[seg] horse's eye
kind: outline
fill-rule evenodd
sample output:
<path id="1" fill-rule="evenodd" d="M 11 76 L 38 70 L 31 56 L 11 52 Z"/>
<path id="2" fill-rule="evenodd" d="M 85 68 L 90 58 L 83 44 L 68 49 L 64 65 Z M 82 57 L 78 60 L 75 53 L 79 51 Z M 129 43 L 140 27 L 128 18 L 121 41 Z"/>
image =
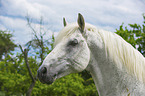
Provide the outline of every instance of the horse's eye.
<path id="1" fill-rule="evenodd" d="M 76 39 L 75 39 L 71 41 L 70 40 L 69 45 L 74 46 L 78 44 L 78 40 Z"/>

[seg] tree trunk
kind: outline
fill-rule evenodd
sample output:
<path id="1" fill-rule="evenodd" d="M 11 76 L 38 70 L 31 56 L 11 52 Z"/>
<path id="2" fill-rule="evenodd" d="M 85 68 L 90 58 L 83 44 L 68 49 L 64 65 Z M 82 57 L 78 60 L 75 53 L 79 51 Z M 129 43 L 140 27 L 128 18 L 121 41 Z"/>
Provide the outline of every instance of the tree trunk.
<path id="1" fill-rule="evenodd" d="M 32 82 L 26 94 L 26 96 L 31 96 L 32 91 L 34 86 L 35 86 L 35 82 Z"/>
<path id="2" fill-rule="evenodd" d="M 24 59 L 29 73 L 30 78 L 31 76 L 32 82 L 26 94 L 26 96 L 31 96 L 32 91 L 34 86 L 35 86 L 35 83 L 37 79 L 37 75 L 36 78 L 34 78 L 29 65 L 28 58 L 28 48 L 23 50 L 20 44 L 19 46 L 21 50 L 23 55 L 24 55 Z"/>

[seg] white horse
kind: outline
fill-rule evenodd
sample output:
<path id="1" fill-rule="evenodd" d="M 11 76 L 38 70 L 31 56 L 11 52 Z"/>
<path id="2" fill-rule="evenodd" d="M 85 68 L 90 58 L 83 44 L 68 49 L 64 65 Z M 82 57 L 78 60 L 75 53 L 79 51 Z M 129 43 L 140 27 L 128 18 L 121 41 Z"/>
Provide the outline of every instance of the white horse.
<path id="1" fill-rule="evenodd" d="M 128 43 L 119 36 L 117 34 L 110 32 L 98 29 L 92 25 L 88 24 L 85 23 L 83 16 L 80 13 L 78 16 L 78 22 L 76 23 L 71 24 L 67 24 L 64 18 L 64 23 L 65 27 L 60 32 L 55 40 L 55 45 L 54 43 L 55 48 L 52 51 L 45 59 L 43 63 L 40 67 L 38 71 L 38 77 L 41 82 L 44 83 L 50 84 L 54 82 L 55 80 L 71 73 L 82 72 L 80 71 L 86 70 L 91 73 L 92 76 L 100 96 L 145 96 L 145 59 L 141 53 L 135 49 Z"/>

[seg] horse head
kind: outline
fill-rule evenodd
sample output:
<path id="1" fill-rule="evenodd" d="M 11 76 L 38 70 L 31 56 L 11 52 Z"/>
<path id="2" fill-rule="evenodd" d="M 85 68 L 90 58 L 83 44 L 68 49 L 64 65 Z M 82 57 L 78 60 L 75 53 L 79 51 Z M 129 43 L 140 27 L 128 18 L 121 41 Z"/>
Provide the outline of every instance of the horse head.
<path id="1" fill-rule="evenodd" d="M 55 46 L 51 53 L 47 55 L 47 56 L 38 70 L 38 76 L 39 80 L 43 83 L 51 84 L 52 83 L 57 79 L 69 74 L 72 73 L 80 72 L 84 70 L 87 66 L 89 62 L 90 58 L 90 51 L 87 45 L 87 43 L 83 35 L 84 32 L 85 34 L 85 22 L 83 17 L 80 13 L 78 16 L 77 25 L 73 27 L 68 24 L 67 24 L 65 19 L 63 19 L 64 25 L 65 26 L 62 30 L 58 35 L 55 42 Z"/>

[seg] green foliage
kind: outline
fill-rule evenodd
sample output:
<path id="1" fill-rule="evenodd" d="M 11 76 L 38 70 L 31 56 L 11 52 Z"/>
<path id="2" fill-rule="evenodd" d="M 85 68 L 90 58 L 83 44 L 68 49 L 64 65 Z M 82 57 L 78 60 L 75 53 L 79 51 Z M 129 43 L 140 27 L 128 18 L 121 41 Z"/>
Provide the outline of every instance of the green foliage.
<path id="1" fill-rule="evenodd" d="M 133 24 L 128 24 L 130 28 L 125 27 L 125 29 L 123 29 L 123 23 L 120 27 L 119 30 L 116 30 L 116 33 L 122 37 L 123 37 L 123 39 L 127 41 L 129 43 L 139 51 L 145 56 L 145 14 L 143 14 L 143 18 L 144 20 L 142 25 L 136 24 L 137 23 Z"/>
<path id="2" fill-rule="evenodd" d="M 51 85 L 42 84 L 38 79 L 32 92 L 32 95 L 35 96 L 48 96 L 49 93 L 49 96 L 93 96 L 91 95 L 96 96 L 97 93 L 96 88 L 94 84 L 92 79 L 84 80 L 81 75 L 81 74 L 76 73 L 78 74 L 71 74 L 57 80 Z M 9 55 L 5 60 L 0 62 L 0 90 L 6 94 L 4 95 L 17 95 L 17 96 L 21 95 L 25 95 L 26 92 L 31 82 L 31 78 L 30 77 L 23 59 L 21 56 L 21 55 L 16 56 L 18 57 L 12 58 Z M 38 65 L 36 61 L 36 60 L 31 57 L 29 59 L 29 63 L 34 76 L 37 74 Z M 87 84 L 90 83 L 91 81 L 91 84 Z"/>
<path id="3" fill-rule="evenodd" d="M 25 63 L 24 58 L 22 54 L 18 53 L 18 54 L 11 55 L 7 54 L 7 55 L 4 59 L 0 61 L 0 95 L 12 96 L 25 96 L 28 89 L 32 81 L 32 80 L 29 75 L 28 70 Z M 69 75 L 59 79 L 54 82 L 53 84 L 49 85 L 43 84 L 37 79 L 35 86 L 32 92 L 32 96 L 98 96 L 93 80 L 90 75 L 86 71 L 82 71 L 84 72 Z M 125 40 L 131 44 L 137 49 L 145 56 L 145 17 L 143 14 L 144 20 L 144 21 L 142 25 L 134 24 L 129 24 L 130 28 L 125 27 L 124 29 L 123 25 L 123 23 L 117 31 L 116 29 L 116 33 L 123 37 Z M 32 51 L 35 52 L 36 56 L 29 56 L 28 59 L 29 65 L 31 69 L 33 76 L 37 76 L 37 69 L 38 69 L 40 65 L 39 61 L 41 61 L 37 58 L 40 58 L 40 51 L 43 51 L 44 55 L 43 57 L 50 52 L 53 47 L 54 37 L 54 35 L 52 35 L 50 42 L 45 41 L 45 40 L 40 44 L 39 40 L 42 40 L 42 37 L 36 39 L 36 38 L 32 40 L 28 43 L 25 45 L 30 46 L 32 46 L 29 48 L 35 48 L 37 49 L 37 45 L 43 45 L 43 47 L 39 46 L 44 50 L 34 50 Z M 1 48 L 7 48 L 8 50 L 3 52 L 4 49 L 0 49 L 0 58 L 5 54 L 10 52 L 10 51 L 14 50 L 15 45 L 11 39 L 12 38 L 12 34 L 8 32 L 0 31 L 0 43 Z M 10 45 L 11 46 L 13 47 L 9 49 Z"/>
<path id="4" fill-rule="evenodd" d="M 7 57 L 9 58 L 5 58 L 5 60 L 0 62 L 0 85 L 1 91 L 2 91 L 7 95 L 18 94 L 20 93 L 21 94 L 26 92 L 22 92 L 26 90 L 25 86 L 27 85 L 20 85 L 23 84 L 23 80 L 24 82 L 26 78 L 27 77 L 20 74 L 19 73 L 20 64 L 19 64 L 13 61 L 18 61 L 13 59 L 9 56 Z"/>
<path id="5" fill-rule="evenodd" d="M 40 96 L 39 95 L 47 96 L 49 93 L 49 96 L 92 96 L 90 95 L 96 96 L 96 94 L 97 94 L 95 85 L 93 84 L 87 86 L 86 87 L 84 83 L 85 83 L 84 79 L 78 74 L 71 74 L 67 76 L 66 76 L 55 81 L 53 84 L 49 85 L 43 84 L 38 81 L 35 87 L 34 86 L 33 95 L 38 96 L 36 95 Z M 38 93 L 37 94 L 35 93 L 34 92 L 34 91 Z"/>
<path id="6" fill-rule="evenodd" d="M 0 63 L 0 90 L 2 91 L 7 95 L 15 95 L 20 96 L 20 94 L 23 95 L 25 94 L 31 82 L 31 78 L 29 76 L 26 66 L 26 64 L 25 64 L 23 59 L 21 55 L 17 55 L 17 56 L 13 58 L 9 56 L 2 61 Z M 36 62 L 36 60 L 31 57 L 29 59 L 30 66 L 33 73 L 35 76 L 37 73 L 36 69 L 37 70 L 39 66 L 38 65 Z"/>
<path id="7" fill-rule="evenodd" d="M 5 96 L 10 96 L 15 95 L 13 96 L 18 96 L 22 95 L 25 96 L 28 89 L 32 81 L 32 80 L 29 75 L 29 73 L 24 60 L 24 56 L 22 54 L 19 53 L 14 55 L 9 55 L 1 61 L 0 62 L 0 94 L 7 95 Z M 72 74 L 69 75 L 64 77 L 57 80 L 51 85 L 42 84 L 37 78 L 37 80 L 32 92 L 32 96 L 73 96 L 97 96 L 97 92 L 92 78 L 89 78 L 91 77 L 87 75 L 85 76 L 83 72 L 82 73 Z M 37 70 L 39 67 L 40 66 L 39 61 L 38 51 L 36 51 L 36 55 L 38 53 L 34 58 L 34 56 L 30 56 L 28 59 L 29 65 L 31 69 L 33 76 L 36 76 L 37 74 Z M 46 45 L 45 48 L 46 48 L 44 56 L 47 52 L 47 54 L 51 51 L 50 48 L 53 48 L 54 36 L 55 35 L 52 35 L 51 40 L 52 41 L 48 44 L 49 48 Z M 82 75 L 83 73 L 83 77 Z"/>
<path id="8" fill-rule="evenodd" d="M 13 41 L 12 38 L 13 35 L 8 31 L 6 31 L 0 30 L 0 58 L 1 60 L 3 55 L 7 56 L 7 54 L 11 51 L 13 51 L 16 46 Z"/>

